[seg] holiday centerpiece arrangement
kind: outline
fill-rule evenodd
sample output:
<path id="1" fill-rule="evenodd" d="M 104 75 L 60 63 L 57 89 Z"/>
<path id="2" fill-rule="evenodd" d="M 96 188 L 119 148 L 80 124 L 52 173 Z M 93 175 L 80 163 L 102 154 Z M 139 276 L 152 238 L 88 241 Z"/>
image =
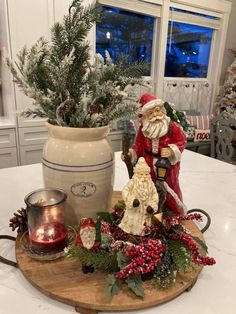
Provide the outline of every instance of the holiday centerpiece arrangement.
<path id="1" fill-rule="evenodd" d="M 107 272 L 107 294 L 111 297 L 117 294 L 126 284 L 137 297 L 145 297 L 145 292 L 141 283 L 148 280 L 152 283 L 154 289 L 166 289 L 174 284 L 179 273 L 189 271 L 197 265 L 211 265 L 215 263 L 214 259 L 206 256 L 207 247 L 201 239 L 194 237 L 182 223 L 191 220 L 201 221 L 202 217 L 199 213 L 177 216 L 170 216 L 160 213 L 158 207 L 159 196 L 150 175 L 150 169 L 144 159 L 140 157 L 134 169 L 134 174 L 122 192 L 123 199 L 116 204 L 111 213 L 99 212 L 97 220 L 86 218 L 82 219 L 78 231 L 75 242 L 66 249 L 67 256 L 77 260 L 82 264 L 82 271 L 90 274 L 99 270 Z M 200 253 L 201 248 L 205 253 Z"/>
<path id="2" fill-rule="evenodd" d="M 26 116 L 46 118 L 49 137 L 45 145 L 43 155 L 43 172 L 45 186 L 64 189 L 68 195 L 67 219 L 69 224 L 74 224 L 89 211 L 91 216 L 95 218 L 96 204 L 100 203 L 103 210 L 107 210 L 110 204 L 113 182 L 113 152 L 107 138 L 112 122 L 133 113 L 137 108 L 138 99 L 130 87 L 135 84 L 146 85 L 141 76 L 146 67 L 146 64 L 129 64 L 127 57 L 122 57 L 114 65 L 107 51 L 105 58 L 100 55 L 96 56 L 93 63 L 90 58 L 89 45 L 85 38 L 95 22 L 99 19 L 100 13 L 99 7 L 96 3 L 83 7 L 80 0 L 73 0 L 62 22 L 55 23 L 51 30 L 51 43 L 41 37 L 29 50 L 25 47 L 18 53 L 18 60 L 14 62 L 8 58 L 6 60 L 16 83 L 25 94 L 33 100 L 33 106 L 23 111 L 22 115 Z"/>
<path id="3" fill-rule="evenodd" d="M 124 187 L 118 201 L 110 212 L 98 212 L 96 220 L 89 217 L 82 218 L 79 225 L 73 228 L 73 237 L 69 236 L 70 231 L 65 229 L 62 219 L 63 215 L 61 205 L 65 200 L 64 192 L 58 190 L 42 189 L 31 193 L 25 198 L 27 209 L 18 211 L 10 221 L 10 225 L 13 229 L 18 228 L 17 260 L 26 277 L 43 291 L 63 301 L 65 288 L 70 296 L 70 289 L 76 304 L 85 304 L 92 296 L 84 298 L 80 293 L 82 289 L 90 289 L 92 294 L 97 292 L 95 308 L 102 309 L 112 309 L 120 300 L 111 303 L 110 298 L 121 293 L 129 296 L 128 301 L 130 302 L 129 290 L 139 299 L 144 301 L 142 305 L 131 298 L 133 305 L 127 304 L 127 309 L 144 307 L 163 302 L 171 299 L 182 292 L 191 284 L 195 282 L 202 266 L 215 264 L 215 259 L 206 256 L 207 247 L 202 237 L 197 236 L 191 221 L 202 221 L 202 216 L 198 213 L 176 215 L 168 211 L 169 207 L 166 204 L 160 209 L 161 198 L 151 177 L 150 168 L 143 157 L 139 157 L 134 169 L 134 175 Z M 38 260 L 38 268 L 47 270 L 49 278 L 44 282 L 38 272 L 31 269 L 29 257 Z M 47 265 L 44 261 L 57 259 L 57 263 L 53 266 L 52 261 Z M 57 197 L 53 204 L 49 202 L 52 194 Z M 52 266 L 57 277 L 50 276 L 50 270 Z M 67 282 L 72 273 L 74 279 L 71 285 Z M 76 281 L 78 285 L 78 293 L 74 294 Z M 55 280 L 55 285 L 51 292 L 48 287 L 52 286 Z M 60 282 L 64 283 L 62 287 L 57 287 Z M 29 236 L 29 240 L 25 242 L 26 234 Z M 99 288 L 99 293 L 96 289 L 97 284 Z M 87 281 L 84 276 L 89 276 Z M 35 268 L 35 263 L 31 266 Z"/>
<path id="4" fill-rule="evenodd" d="M 98 55 L 93 63 L 89 62 L 88 45 L 84 39 L 99 15 L 97 4 L 83 8 L 80 0 L 74 0 L 62 23 L 57 23 L 52 27 L 52 43 L 41 39 L 28 51 L 25 47 L 19 54 L 17 63 L 7 60 L 15 81 L 25 94 L 34 99 L 34 108 L 25 110 L 24 115 L 46 118 L 50 137 L 44 147 L 43 162 L 45 188 L 31 192 L 25 197 L 26 209 L 19 210 L 10 221 L 10 227 L 19 231 L 16 246 L 17 263 L 24 274 L 33 284 L 48 295 L 64 302 L 89 309 L 102 310 L 137 309 L 161 303 L 175 297 L 194 284 L 202 266 L 215 264 L 215 260 L 207 255 L 207 247 L 200 231 L 192 221 L 201 221 L 202 217 L 199 213 L 189 213 L 183 199 L 179 183 L 179 176 L 181 156 L 186 144 L 186 137 L 183 130 L 187 125 L 184 113 L 177 111 L 173 106 L 150 94 L 144 94 L 138 102 L 132 90 L 132 84 L 145 84 L 141 78 L 143 65 L 128 65 L 124 58 L 114 65 L 108 53 L 105 59 Z M 106 138 L 112 121 L 130 114 L 137 111 L 138 127 L 134 142 L 131 146 L 123 145 L 122 159 L 127 166 L 130 179 L 116 198 L 118 200 L 112 208 L 110 201 L 112 194 L 113 170 L 113 153 Z"/>
<path id="5" fill-rule="evenodd" d="M 83 272 L 88 273 L 98 269 L 108 271 L 107 290 L 109 296 L 113 296 L 126 284 L 138 297 L 145 297 L 141 282 L 149 280 L 159 288 L 167 288 L 174 284 L 179 273 L 183 272 L 197 265 L 214 265 L 215 259 L 205 256 L 207 249 L 205 243 L 197 237 L 193 236 L 183 223 L 190 220 L 200 221 L 203 217 L 198 213 L 186 214 L 186 209 L 178 181 L 181 154 L 186 144 L 186 137 L 180 124 L 174 121 L 168 116 L 165 104 L 162 100 L 151 94 L 144 94 L 141 98 L 138 113 L 140 125 L 135 141 L 126 156 L 121 156 L 128 165 L 134 165 L 132 177 L 122 191 L 122 200 L 116 204 L 111 213 L 98 212 L 96 221 L 88 217 L 81 220 L 75 243 L 68 248 L 67 255 L 81 262 Z M 200 254 L 200 248 L 205 252 Z"/>
<path id="6" fill-rule="evenodd" d="M 133 166 L 131 177 L 120 193 L 118 201 L 110 212 L 97 211 L 96 218 L 88 216 L 83 217 L 77 226 L 72 228 L 73 238 L 68 228 L 67 241 L 65 241 L 65 230 L 61 218 L 63 216 L 59 204 L 66 199 L 62 191 L 41 190 L 30 193 L 26 198 L 27 209 L 19 211 L 10 221 L 10 226 L 14 229 L 18 227 L 20 232 L 29 229 L 29 245 L 21 244 L 24 234 L 19 236 L 17 252 L 21 267 L 26 274 L 40 289 L 64 302 L 66 294 L 72 304 L 82 305 L 86 308 L 108 310 L 121 308 L 119 295 L 128 302 L 122 305 L 122 309 L 142 308 L 167 301 L 175 297 L 194 284 L 202 266 L 215 264 L 214 258 L 206 256 L 207 252 L 207 247 L 199 230 L 192 221 L 202 221 L 202 215 L 198 213 L 187 213 L 178 181 L 181 155 L 186 143 L 186 139 L 182 127 L 168 116 L 164 102 L 153 95 L 146 94 L 141 97 L 138 115 L 140 126 L 134 142 L 127 155 L 121 155 L 128 165 L 127 158 Z M 37 273 L 29 268 L 27 256 L 41 260 L 64 257 L 52 266 L 57 276 L 49 282 L 45 283 Z M 58 200 L 52 204 L 49 196 L 47 205 L 45 196 L 52 193 L 58 195 Z M 53 285 L 54 281 L 64 284 L 61 289 Z M 39 209 L 44 212 L 36 219 L 35 214 Z M 74 280 L 68 283 L 68 277 L 73 276 Z M 82 294 L 83 289 L 91 293 Z M 34 224 L 31 223 L 32 213 Z M 50 278 L 50 264 L 48 270 Z M 37 266 L 44 267 L 43 263 Z"/>

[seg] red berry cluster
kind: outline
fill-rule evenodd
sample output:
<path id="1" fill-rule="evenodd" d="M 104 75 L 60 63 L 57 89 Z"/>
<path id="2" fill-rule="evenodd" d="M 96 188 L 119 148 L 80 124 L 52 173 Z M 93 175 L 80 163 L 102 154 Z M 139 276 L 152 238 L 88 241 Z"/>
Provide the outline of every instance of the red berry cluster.
<path id="1" fill-rule="evenodd" d="M 194 220 L 198 221 L 202 221 L 202 215 L 197 213 L 193 213 L 195 214 L 190 214 L 183 216 L 171 216 L 166 218 L 165 221 L 166 227 L 173 227 L 178 225 L 183 221 Z"/>
<path id="2" fill-rule="evenodd" d="M 159 239 L 161 232 L 163 232 L 163 228 L 159 226 L 152 224 L 154 225 L 148 226 L 144 225 L 144 229 L 143 232 L 144 236 L 141 238 L 146 237 L 153 239 Z"/>
<path id="3" fill-rule="evenodd" d="M 107 222 L 103 220 L 101 222 L 101 233 L 103 233 L 107 234 L 111 236 L 110 224 Z"/>
<path id="4" fill-rule="evenodd" d="M 123 268 L 116 276 L 117 279 L 126 279 L 130 276 L 133 275 L 137 276 L 151 272 L 158 263 L 160 263 L 161 258 L 161 254 L 166 251 L 166 246 L 160 241 L 150 239 L 144 242 L 143 242 L 136 246 L 128 247 L 126 251 L 126 254 L 128 258 L 132 259 L 132 262 Z"/>
<path id="5" fill-rule="evenodd" d="M 129 235 L 116 225 L 115 224 L 110 226 L 110 230 L 113 238 L 114 238 L 115 241 L 121 240 L 122 241 L 127 241 L 127 240 L 129 236 Z"/>
<path id="6" fill-rule="evenodd" d="M 213 265 L 217 262 L 213 259 L 215 258 L 208 257 L 204 257 L 200 255 L 197 244 L 195 243 L 189 234 L 183 233 L 182 234 L 172 233 L 173 234 L 169 234 L 169 237 L 174 240 L 180 240 L 187 245 L 187 246 L 191 252 L 192 259 L 195 263 L 206 266 L 207 265 Z"/>

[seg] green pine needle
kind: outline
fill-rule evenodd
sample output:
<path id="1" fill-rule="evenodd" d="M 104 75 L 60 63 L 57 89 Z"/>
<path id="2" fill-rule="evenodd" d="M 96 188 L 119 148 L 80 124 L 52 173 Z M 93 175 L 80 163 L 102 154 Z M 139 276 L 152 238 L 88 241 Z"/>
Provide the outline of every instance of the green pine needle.
<path id="1" fill-rule="evenodd" d="M 82 248 L 75 246 L 73 246 L 69 248 L 67 255 L 67 256 L 78 261 L 83 264 L 88 265 L 92 265 L 96 268 L 100 269 L 104 271 L 113 272 L 117 270 L 118 269 L 117 258 L 116 254 L 109 253 L 107 252 L 93 251 Z"/>
<path id="2" fill-rule="evenodd" d="M 171 256 L 175 265 L 177 271 L 186 271 L 186 270 L 194 265 L 192 261 L 191 254 L 190 250 L 187 247 L 182 241 L 178 240 L 168 240 L 168 247 L 169 253 Z"/>
<path id="3" fill-rule="evenodd" d="M 98 216 L 103 220 L 109 223 L 110 224 L 112 224 L 114 222 L 114 218 L 113 215 L 109 214 L 111 213 L 105 212 L 98 212 L 97 215 Z"/>
<path id="4" fill-rule="evenodd" d="M 131 84 L 145 85 L 141 77 L 145 70 L 147 64 L 128 64 L 126 58 L 121 58 L 114 66 L 107 52 L 107 57 L 104 61 L 100 55 L 94 65 L 90 65 L 90 47 L 86 39 L 88 34 L 94 23 L 100 19 L 101 11 L 101 6 L 97 2 L 83 7 L 82 0 L 73 0 L 63 20 L 54 24 L 51 30 L 51 42 L 47 42 L 44 38 L 40 38 L 29 50 L 25 47 L 17 54 L 17 62 L 13 62 L 8 58 L 6 62 L 18 87 L 29 97 L 34 100 L 35 109 L 28 109 L 22 113 L 27 117 L 47 117 L 49 122 L 55 125 L 74 127 L 97 127 L 107 125 L 113 121 L 127 116 L 136 111 L 136 105 L 138 101 L 138 95 L 134 95 L 131 90 L 127 91 L 126 87 Z M 57 111 L 58 107 L 67 100 L 73 100 L 75 106 L 69 112 Z"/>

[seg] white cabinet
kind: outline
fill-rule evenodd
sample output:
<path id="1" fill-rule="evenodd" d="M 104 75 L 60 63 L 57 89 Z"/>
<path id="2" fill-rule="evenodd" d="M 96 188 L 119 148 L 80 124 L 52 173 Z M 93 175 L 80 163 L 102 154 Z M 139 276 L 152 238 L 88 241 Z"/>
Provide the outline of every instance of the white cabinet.
<path id="1" fill-rule="evenodd" d="M 2 128 L 4 129 L 0 129 L 0 168 L 3 168 L 17 166 L 18 164 L 17 156 L 16 141 L 15 129 L 13 128 Z"/>
<path id="2" fill-rule="evenodd" d="M 50 29 L 54 22 L 53 3 L 55 1 L 47 0 L 25 0 L 21 1 L 17 0 L 5 0 L 7 3 L 7 16 L 9 28 L 9 34 L 11 50 L 7 53 L 15 60 L 17 60 L 17 53 L 25 46 L 29 48 L 41 37 L 48 39 L 50 38 Z M 14 85 L 15 91 L 15 97 L 16 109 L 18 112 L 31 106 L 32 101 L 27 97 Z M 17 118 L 19 127 L 36 126 L 41 126 L 44 122 L 40 119 L 28 119 L 18 116 Z"/>
<path id="3" fill-rule="evenodd" d="M 0 148 L 5 148 L 12 147 L 16 146 L 15 129 L 10 129 L 6 128 L 4 129 L 0 129 Z"/>
<path id="4" fill-rule="evenodd" d="M 16 147 L 12 147 L 14 148 L 1 148 L 0 151 L 0 168 L 4 168 L 17 166 L 18 165 L 17 158 L 17 154 Z"/>
<path id="5" fill-rule="evenodd" d="M 122 138 L 123 132 L 121 131 L 113 131 L 109 134 L 108 138 L 110 142 L 114 152 L 121 151 L 122 149 Z"/>
<path id="6" fill-rule="evenodd" d="M 41 144 L 39 145 L 25 146 L 21 146 L 20 149 L 20 153 L 21 165 L 25 165 L 39 163 L 42 161 L 43 146 L 45 145 Z"/>
<path id="7" fill-rule="evenodd" d="M 21 165 L 23 165 L 37 163 L 41 162 L 42 155 L 43 149 L 44 144 L 48 136 L 48 133 L 46 127 L 42 126 L 42 127 L 19 128 L 19 133 L 20 155 L 20 161 Z"/>
<path id="8" fill-rule="evenodd" d="M 26 45 L 29 49 L 41 36 L 50 40 L 50 31 L 55 19 L 55 14 L 54 1 L 48 0 L 24 0 L 20 1 L 16 0 L 3 0 L 1 3 L 1 9 L 2 17 L 1 22 L 2 26 L 1 29 L 4 33 L 5 42 L 9 41 L 9 45 L 4 44 L 7 53 L 12 59 L 17 61 L 17 55 L 21 49 Z M 31 106 L 32 101 L 19 90 L 16 85 L 12 86 L 6 80 L 6 75 L 9 71 L 4 74 L 3 79 L 11 91 L 10 95 L 14 95 L 14 101 L 11 101 L 12 108 L 11 113 L 17 121 L 18 128 L 17 133 L 18 141 L 16 141 L 15 130 L 4 129 L 0 130 L 0 167 L 17 166 L 17 150 L 19 153 L 19 159 L 18 164 L 21 165 L 40 162 L 44 143 L 47 137 L 47 132 L 44 126 L 44 119 L 39 119 L 25 118 L 15 114 Z M 9 106 L 5 98 L 3 96 L 4 106 L 7 107 Z M 7 108 L 4 109 L 4 113 L 7 112 Z M 4 95 L 8 94 L 4 91 Z"/>
<path id="9" fill-rule="evenodd" d="M 41 127 L 20 128 L 19 131 L 19 141 L 21 146 L 41 144 L 44 144 L 48 136 L 48 133 L 46 127 L 45 127 Z"/>

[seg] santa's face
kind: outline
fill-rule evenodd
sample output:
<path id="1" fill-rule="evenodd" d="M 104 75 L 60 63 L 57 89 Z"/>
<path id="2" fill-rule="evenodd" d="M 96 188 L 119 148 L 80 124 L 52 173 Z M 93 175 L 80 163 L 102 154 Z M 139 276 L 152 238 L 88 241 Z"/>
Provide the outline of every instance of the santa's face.
<path id="1" fill-rule="evenodd" d="M 138 177 L 139 181 L 144 182 L 149 181 L 147 180 L 151 177 L 150 176 L 149 172 L 141 171 L 143 172 L 138 172 L 137 175 L 137 179 Z"/>
<path id="2" fill-rule="evenodd" d="M 144 201 L 150 197 L 150 190 L 152 187 L 151 185 L 153 184 L 152 181 L 150 174 L 146 172 L 145 173 L 139 172 L 138 172 L 134 174 L 133 179 L 134 184 L 133 191 L 135 193 L 136 199 L 137 197 L 140 201 Z"/>
<path id="3" fill-rule="evenodd" d="M 147 111 L 146 116 L 146 117 L 149 122 L 153 122 L 155 121 L 163 118 L 164 114 L 160 106 L 157 106 Z"/>
<path id="4" fill-rule="evenodd" d="M 142 131 L 145 137 L 147 137 L 151 139 L 157 139 L 167 134 L 169 125 L 170 119 L 167 115 L 160 110 L 160 107 L 156 107 L 147 111 L 143 116 L 142 122 L 143 126 Z"/>

